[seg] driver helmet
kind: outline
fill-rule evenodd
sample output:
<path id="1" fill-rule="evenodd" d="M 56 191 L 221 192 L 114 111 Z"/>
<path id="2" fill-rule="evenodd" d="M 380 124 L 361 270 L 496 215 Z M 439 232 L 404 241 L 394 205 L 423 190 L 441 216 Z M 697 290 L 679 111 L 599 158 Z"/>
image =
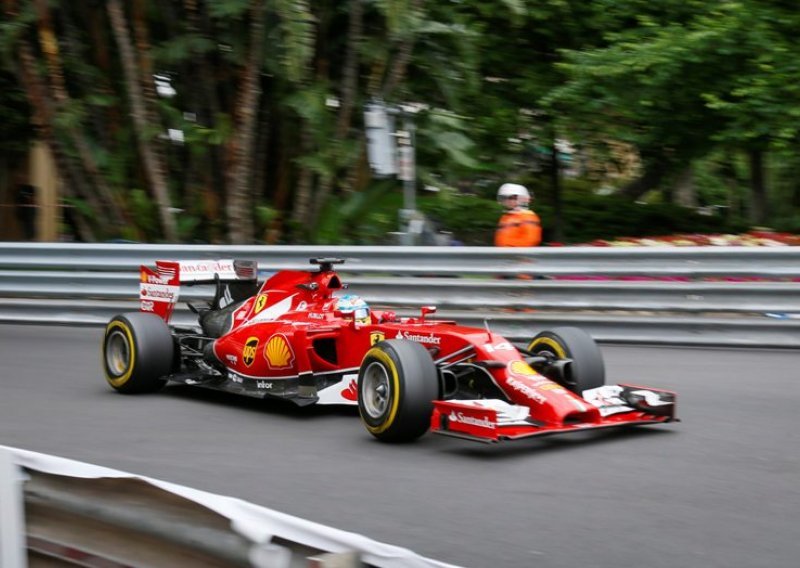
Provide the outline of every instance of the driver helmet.
<path id="1" fill-rule="evenodd" d="M 371 323 L 370 313 L 370 309 L 368 305 L 360 296 L 349 294 L 338 298 L 335 306 L 335 310 L 339 315 L 346 316 L 352 315 L 355 320 L 360 323 Z"/>
<path id="2" fill-rule="evenodd" d="M 499 188 L 497 196 L 498 202 L 505 207 L 513 208 L 514 207 L 527 207 L 530 202 L 532 196 L 524 185 L 509 183 L 505 183 Z M 509 198 L 516 198 L 516 205 L 510 205 L 509 203 Z"/>

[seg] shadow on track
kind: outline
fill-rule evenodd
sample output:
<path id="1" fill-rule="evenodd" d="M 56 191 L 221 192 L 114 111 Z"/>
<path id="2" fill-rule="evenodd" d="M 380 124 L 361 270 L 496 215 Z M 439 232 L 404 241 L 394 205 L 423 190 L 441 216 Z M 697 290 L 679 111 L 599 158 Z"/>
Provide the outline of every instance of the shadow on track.
<path id="1" fill-rule="evenodd" d="M 468 458 L 512 459 L 523 456 L 529 457 L 533 454 L 565 452 L 577 450 L 588 445 L 594 446 L 605 444 L 609 445 L 628 442 L 632 440 L 654 436 L 676 435 L 677 431 L 655 426 L 628 426 L 603 431 L 570 433 L 523 440 L 508 441 L 494 444 L 475 444 L 468 447 L 464 445 L 471 442 L 454 440 L 454 444 L 461 444 L 442 450 L 449 455 Z"/>
<path id="2" fill-rule="evenodd" d="M 168 396 L 203 403 L 225 406 L 258 413 L 267 413 L 288 418 L 302 420 L 314 417 L 335 416 L 358 416 L 357 406 L 330 405 L 311 405 L 302 407 L 290 401 L 276 398 L 259 398 L 220 391 L 195 386 L 179 385 L 169 385 L 154 396 Z"/>

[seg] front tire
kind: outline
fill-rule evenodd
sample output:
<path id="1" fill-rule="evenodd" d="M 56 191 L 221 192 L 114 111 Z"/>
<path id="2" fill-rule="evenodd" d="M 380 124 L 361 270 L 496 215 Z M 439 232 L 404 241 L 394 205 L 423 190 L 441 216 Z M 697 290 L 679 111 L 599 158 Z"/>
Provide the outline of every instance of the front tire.
<path id="1" fill-rule="evenodd" d="M 169 328 L 164 320 L 153 314 L 134 312 L 115 316 L 106 327 L 103 345 L 103 357 L 105 376 L 110 386 L 121 393 L 137 393 L 154 392 L 163 387 L 166 382 L 164 378 L 172 370 L 175 353 L 175 348 Z"/>
<path id="2" fill-rule="evenodd" d="M 385 442 L 409 442 L 421 436 L 429 429 L 434 400 L 438 397 L 439 388 L 438 373 L 429 353 L 423 346 L 415 342 L 400 340 L 387 340 L 377 344 L 368 351 L 362 360 L 358 380 L 358 407 L 362 421 L 369 432 L 378 439 Z"/>
<path id="3" fill-rule="evenodd" d="M 547 368 L 544 371 L 545 376 L 579 395 L 586 390 L 599 387 L 605 385 L 605 371 L 602 355 L 594 339 L 587 333 L 581 329 L 573 327 L 561 327 L 539 333 L 529 344 L 527 350 L 534 356 L 544 356 L 553 361 L 571 360 L 559 369 L 552 367 L 560 372 L 548 373 Z"/>

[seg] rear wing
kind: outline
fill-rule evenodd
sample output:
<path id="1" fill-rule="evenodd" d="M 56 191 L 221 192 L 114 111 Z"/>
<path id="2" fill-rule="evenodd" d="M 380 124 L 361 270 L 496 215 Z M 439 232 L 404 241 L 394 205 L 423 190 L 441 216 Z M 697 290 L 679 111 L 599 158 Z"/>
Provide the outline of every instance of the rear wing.
<path id="1" fill-rule="evenodd" d="M 217 309 L 240 299 L 242 286 L 238 287 L 238 293 L 231 295 L 237 284 L 244 284 L 247 291 L 255 290 L 257 282 L 257 262 L 252 260 L 210 260 L 172 261 L 158 260 L 154 269 L 143 264 L 140 269 L 140 311 L 154 313 L 169 323 L 175 305 L 179 299 L 181 284 L 193 285 L 198 284 L 216 284 L 217 290 L 211 307 Z"/>

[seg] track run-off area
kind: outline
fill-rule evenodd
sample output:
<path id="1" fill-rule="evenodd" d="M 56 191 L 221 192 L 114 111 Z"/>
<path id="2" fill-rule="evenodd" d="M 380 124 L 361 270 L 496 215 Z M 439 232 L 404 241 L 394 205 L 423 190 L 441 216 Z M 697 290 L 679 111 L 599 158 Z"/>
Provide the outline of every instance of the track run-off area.
<path id="1" fill-rule="evenodd" d="M 169 387 L 154 395 L 126 396 L 115 393 L 104 381 L 100 364 L 102 328 L 0 325 L 0 444 L 88 462 L 233 497 L 412 550 L 424 556 L 470 568 L 683 567 L 797 567 L 800 542 L 800 350 L 708 349 L 602 346 L 609 383 L 625 382 L 677 391 L 679 423 L 485 445 L 428 434 L 413 444 L 395 446 L 378 443 L 361 425 L 355 408 L 318 407 L 298 408 L 292 404 L 235 397 L 190 387 Z"/>

